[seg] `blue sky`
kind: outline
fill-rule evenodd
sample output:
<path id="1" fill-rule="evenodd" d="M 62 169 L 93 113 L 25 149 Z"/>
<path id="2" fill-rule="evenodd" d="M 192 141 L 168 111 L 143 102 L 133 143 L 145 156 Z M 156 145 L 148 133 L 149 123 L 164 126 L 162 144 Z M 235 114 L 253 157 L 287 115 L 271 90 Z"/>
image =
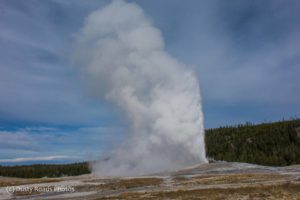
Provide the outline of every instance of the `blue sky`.
<path id="1" fill-rule="evenodd" d="M 1 0 L 0 5 L 0 158 L 3 162 L 12 159 L 30 157 L 32 161 L 37 161 L 44 157 L 47 161 L 93 159 L 121 142 L 126 135 L 126 124 L 117 111 L 108 103 L 94 98 L 88 94 L 72 64 L 72 57 L 76 36 L 84 24 L 85 17 L 93 11 L 111 2 L 107 0 L 92 1 L 78 0 L 47 0 L 43 1 L 33 0 Z M 192 67 L 196 72 L 200 82 L 206 128 L 249 121 L 256 122 L 270 121 L 299 116 L 300 96 L 300 27 L 299 20 L 300 2 L 290 0 L 256 0 L 252 1 L 240 0 L 227 1 L 217 0 L 163 0 L 140 0 L 135 2 L 141 6 L 154 25 L 161 30 L 166 44 L 166 50 L 173 56 Z M 21 160 L 10 160 L 17 163 Z"/>

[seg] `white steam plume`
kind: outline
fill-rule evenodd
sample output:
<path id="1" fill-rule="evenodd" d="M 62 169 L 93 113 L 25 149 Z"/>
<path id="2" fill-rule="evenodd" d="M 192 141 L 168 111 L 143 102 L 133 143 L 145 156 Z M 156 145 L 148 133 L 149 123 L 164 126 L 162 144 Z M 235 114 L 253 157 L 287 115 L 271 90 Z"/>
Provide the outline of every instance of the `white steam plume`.
<path id="1" fill-rule="evenodd" d="M 164 48 L 164 42 L 160 32 L 145 16 L 142 9 L 134 3 L 128 3 L 118 0 L 105 7 L 90 14 L 78 38 L 78 47 L 76 54 L 84 79 L 96 95 L 109 101 L 118 106 L 127 118 L 130 124 L 130 134 L 128 140 L 117 149 L 107 161 L 100 161 L 93 165 L 93 172 L 98 175 L 136 175 L 176 169 L 189 165 L 201 162 L 207 162 L 205 154 L 203 119 L 198 81 L 193 72 L 186 66 L 169 55 Z"/>

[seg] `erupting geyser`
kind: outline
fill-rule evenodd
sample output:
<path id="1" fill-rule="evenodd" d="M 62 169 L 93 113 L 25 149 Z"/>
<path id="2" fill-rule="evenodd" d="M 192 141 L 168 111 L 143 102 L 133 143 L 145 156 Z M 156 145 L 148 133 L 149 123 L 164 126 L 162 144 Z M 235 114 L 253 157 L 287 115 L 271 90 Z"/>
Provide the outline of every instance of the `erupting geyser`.
<path id="1" fill-rule="evenodd" d="M 163 38 L 159 30 L 153 26 L 144 14 L 142 9 L 134 3 L 128 3 L 118 0 L 105 7 L 90 14 L 87 19 L 85 24 L 78 37 L 76 56 L 82 76 L 92 90 L 96 95 L 109 101 L 117 106 L 124 114 L 130 123 L 129 138 L 113 152 L 109 160 L 99 162 L 93 165 L 93 172 L 98 175 L 136 175 L 176 169 L 200 162 L 207 162 L 205 155 L 203 118 L 198 81 L 194 73 L 188 67 L 171 56 L 165 51 Z"/>

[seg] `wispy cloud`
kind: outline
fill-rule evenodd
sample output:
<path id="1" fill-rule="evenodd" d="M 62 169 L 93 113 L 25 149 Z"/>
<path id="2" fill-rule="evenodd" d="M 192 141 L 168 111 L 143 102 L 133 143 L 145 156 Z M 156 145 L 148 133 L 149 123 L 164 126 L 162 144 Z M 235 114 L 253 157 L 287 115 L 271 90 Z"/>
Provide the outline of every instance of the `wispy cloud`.
<path id="1" fill-rule="evenodd" d="M 12 0 L 12 1 L 0 1 L 0 77 L 0 121 L 10 121 L 67 125 L 79 124 L 80 125 L 94 125 L 98 123 L 103 116 L 109 114 L 104 106 L 98 104 L 94 101 L 86 98 L 80 87 L 75 74 L 70 66 L 69 59 L 69 53 L 72 48 L 72 42 L 77 26 L 79 28 L 84 19 L 84 14 L 87 10 L 91 10 L 95 3 L 86 3 L 80 6 L 76 1 L 70 4 L 58 3 L 54 1 L 50 1 L 44 2 L 34 1 L 30 4 Z M 80 12 L 70 12 L 71 10 Z"/>
<path id="2" fill-rule="evenodd" d="M 2 151 L 2 152 L 8 149 L 21 150 L 31 150 L 33 151 L 37 149 L 38 147 L 37 142 L 34 137 L 27 133 L 29 132 L 19 131 L 12 132 L 8 131 L 0 131 L 0 151 Z"/>
<path id="3" fill-rule="evenodd" d="M 21 158 L 5 159 L 0 159 L 0 163 L 13 163 L 24 162 L 41 161 L 52 161 L 67 160 L 72 159 L 70 160 L 77 159 L 79 158 L 75 156 L 66 156 L 60 155 L 58 156 L 52 156 L 36 157 L 27 157 Z"/>
<path id="4" fill-rule="evenodd" d="M 38 127 L 24 127 L 26 128 L 20 130 L 23 130 L 31 132 L 52 132 L 59 131 L 59 129 L 54 127 L 36 126 Z"/>
<path id="5" fill-rule="evenodd" d="M 48 156 L 51 155 L 63 154 L 66 159 L 81 160 L 94 159 L 109 149 L 110 146 L 118 144 L 125 136 L 123 128 L 105 127 L 93 127 L 71 128 L 64 128 L 41 126 L 34 126 L 32 127 L 28 126 L 26 127 L 21 127 L 15 130 L 0 130 L 0 159 L 5 160 L 11 160 L 16 162 L 20 161 L 19 157 L 24 158 L 53 158 Z M 65 158 L 59 157 L 63 160 Z M 60 158 L 58 157 L 52 157 L 55 158 Z"/>

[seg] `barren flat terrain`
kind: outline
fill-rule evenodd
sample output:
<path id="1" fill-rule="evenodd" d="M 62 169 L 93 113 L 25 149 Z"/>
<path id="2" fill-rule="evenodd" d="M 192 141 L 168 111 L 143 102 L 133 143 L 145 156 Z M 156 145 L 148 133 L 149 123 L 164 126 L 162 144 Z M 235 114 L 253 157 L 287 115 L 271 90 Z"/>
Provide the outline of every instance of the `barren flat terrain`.
<path id="1" fill-rule="evenodd" d="M 177 171 L 136 177 L 98 177 L 91 175 L 86 175 L 74 177 L 31 179 L 25 179 L 0 177 L 0 199 L 93 199 L 97 200 L 104 199 L 205 199 L 209 200 L 222 199 L 281 199 L 291 199 L 300 200 L 300 165 L 285 167 L 269 167 L 240 163 L 236 163 L 218 162 L 220 163 L 201 164 Z"/>

